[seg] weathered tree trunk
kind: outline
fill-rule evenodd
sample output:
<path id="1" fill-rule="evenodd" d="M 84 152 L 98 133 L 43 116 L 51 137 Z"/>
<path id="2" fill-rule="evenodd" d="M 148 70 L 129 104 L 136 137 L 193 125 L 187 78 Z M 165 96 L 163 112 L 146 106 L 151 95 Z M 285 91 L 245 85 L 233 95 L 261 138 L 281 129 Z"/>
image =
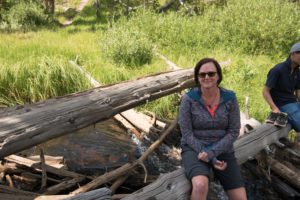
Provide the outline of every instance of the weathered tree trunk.
<path id="1" fill-rule="evenodd" d="M 283 137 L 287 137 L 288 134 L 291 128 L 292 127 L 288 124 L 286 127 L 282 128 L 275 127 L 274 125 L 268 124 L 262 124 L 262 125 L 253 130 L 251 133 L 237 140 L 234 144 L 235 154 L 240 164 L 246 161 L 250 158 L 254 158 L 256 154 L 267 146 L 278 141 L 279 139 Z"/>
<path id="2" fill-rule="evenodd" d="M 63 97 L 50 99 L 46 101 L 34 104 L 0 110 L 0 160 L 4 157 L 46 141 L 75 131 L 84 127 L 109 118 L 116 114 L 147 102 L 193 86 L 193 69 L 186 69 L 149 76 L 141 79 L 121 83 L 104 87 L 99 87 L 79 93 L 68 95 Z"/>

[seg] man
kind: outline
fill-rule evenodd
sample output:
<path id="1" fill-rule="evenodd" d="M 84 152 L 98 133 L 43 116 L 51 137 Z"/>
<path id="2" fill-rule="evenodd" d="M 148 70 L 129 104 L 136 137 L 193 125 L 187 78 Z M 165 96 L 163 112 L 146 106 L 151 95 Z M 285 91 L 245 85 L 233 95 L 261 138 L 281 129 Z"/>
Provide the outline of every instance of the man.
<path id="1" fill-rule="evenodd" d="M 291 47 L 290 53 L 288 58 L 283 62 L 276 65 L 269 71 L 263 92 L 264 98 L 271 108 L 272 111 L 268 118 L 265 122 L 273 123 L 279 126 L 285 126 L 286 122 L 284 115 L 284 113 L 287 113 L 289 122 L 294 130 L 300 133 L 300 75 L 300 71 L 299 67 L 300 63 L 300 41 Z"/>

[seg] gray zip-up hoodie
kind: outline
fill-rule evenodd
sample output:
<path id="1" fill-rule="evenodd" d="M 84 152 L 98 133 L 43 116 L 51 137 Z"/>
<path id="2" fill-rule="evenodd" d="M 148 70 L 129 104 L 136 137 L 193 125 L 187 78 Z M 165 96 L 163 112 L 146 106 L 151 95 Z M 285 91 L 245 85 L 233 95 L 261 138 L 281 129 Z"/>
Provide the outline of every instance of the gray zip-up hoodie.
<path id="1" fill-rule="evenodd" d="M 179 114 L 179 123 L 182 136 L 181 143 L 182 145 L 186 144 L 191 147 L 194 151 L 198 153 L 203 151 L 208 153 L 208 160 L 214 162 L 217 156 L 226 152 L 234 152 L 233 145 L 239 134 L 240 126 L 240 113 L 238 103 L 234 92 L 220 87 L 220 102 L 214 117 L 211 116 L 207 109 L 201 96 L 201 90 L 197 87 L 196 87 L 189 90 L 189 92 L 183 96 L 180 107 Z"/>

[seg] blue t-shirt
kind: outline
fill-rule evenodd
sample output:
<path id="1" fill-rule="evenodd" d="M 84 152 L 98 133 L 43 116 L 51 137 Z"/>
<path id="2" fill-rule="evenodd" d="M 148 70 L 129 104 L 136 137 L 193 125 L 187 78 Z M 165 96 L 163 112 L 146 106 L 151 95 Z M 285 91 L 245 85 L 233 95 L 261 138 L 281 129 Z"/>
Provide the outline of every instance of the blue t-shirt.
<path id="1" fill-rule="evenodd" d="M 283 106 L 287 104 L 297 102 L 297 98 L 294 91 L 300 89 L 300 71 L 298 67 L 291 75 L 291 65 L 292 63 L 289 57 L 287 60 L 283 62 L 278 64 L 275 66 L 269 71 L 265 85 L 270 88 L 270 93 L 273 100 L 276 106 L 279 107 Z"/>

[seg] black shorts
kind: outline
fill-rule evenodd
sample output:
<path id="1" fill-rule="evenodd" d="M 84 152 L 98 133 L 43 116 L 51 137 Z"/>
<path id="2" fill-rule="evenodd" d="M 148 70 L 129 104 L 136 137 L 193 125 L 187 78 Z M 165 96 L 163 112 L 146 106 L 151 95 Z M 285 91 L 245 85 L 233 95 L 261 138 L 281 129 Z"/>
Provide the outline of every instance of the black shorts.
<path id="1" fill-rule="evenodd" d="M 203 175 L 207 176 L 208 178 L 212 178 L 212 171 L 214 176 L 214 177 L 218 179 L 223 187 L 225 191 L 245 186 L 240 172 L 240 168 L 237 162 L 235 157 L 234 152 L 221 154 L 217 158 L 218 160 L 227 162 L 227 168 L 223 171 L 214 169 L 211 163 L 207 163 L 197 159 L 198 154 L 192 149 L 187 145 L 182 145 L 182 153 L 181 153 L 183 165 L 185 170 L 185 174 L 190 181 L 194 176 Z"/>

